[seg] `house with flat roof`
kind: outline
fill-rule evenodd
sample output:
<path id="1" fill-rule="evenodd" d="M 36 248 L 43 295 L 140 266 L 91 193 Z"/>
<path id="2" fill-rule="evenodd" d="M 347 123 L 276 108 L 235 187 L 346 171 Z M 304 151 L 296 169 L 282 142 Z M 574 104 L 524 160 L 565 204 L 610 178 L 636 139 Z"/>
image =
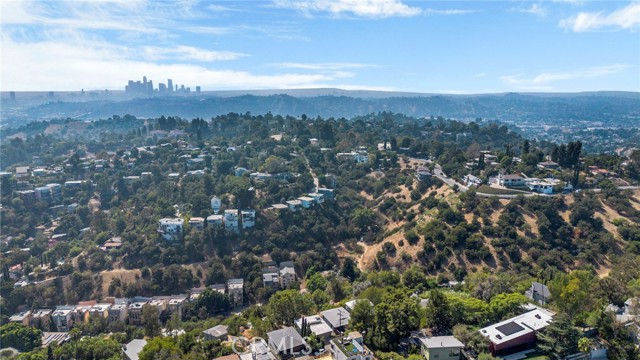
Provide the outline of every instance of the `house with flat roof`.
<path id="1" fill-rule="evenodd" d="M 101 304 L 96 304 L 91 307 L 89 311 L 89 316 L 92 318 L 96 317 L 100 317 L 107 318 L 108 316 L 108 310 L 111 308 L 112 304 L 106 303 L 99 303 Z"/>
<path id="2" fill-rule="evenodd" d="M 52 314 L 52 320 L 56 328 L 60 332 L 68 332 L 72 327 L 74 323 L 74 306 L 58 306 Z"/>
<path id="3" fill-rule="evenodd" d="M 534 346 L 536 342 L 536 332 L 542 330 L 552 322 L 553 314 L 545 309 L 537 308 L 523 314 L 479 330 L 480 333 L 490 341 L 489 349 L 493 355 L 503 355 L 525 350 Z"/>
<path id="4" fill-rule="evenodd" d="M 294 212 L 298 210 L 302 207 L 302 204 L 300 200 L 296 199 L 297 200 L 292 200 L 286 201 L 290 211 Z"/>
<path id="5" fill-rule="evenodd" d="M 304 332 L 303 325 L 303 320 L 308 329 L 310 333 L 314 334 L 319 338 L 323 339 L 325 342 L 330 339 L 332 331 L 331 327 L 318 315 L 311 315 L 313 316 L 308 316 L 295 320 L 294 324 L 296 329 L 302 334 Z"/>
<path id="6" fill-rule="evenodd" d="M 343 307 L 340 307 L 332 309 L 323 311 L 320 314 L 322 317 L 335 333 L 343 333 L 345 330 L 347 325 L 349 324 L 350 316 L 349 312 Z"/>
<path id="7" fill-rule="evenodd" d="M 527 188 L 531 191 L 546 194 L 552 194 L 553 190 L 554 184 L 550 182 L 545 180 L 534 179 L 530 181 L 525 181 Z"/>
<path id="8" fill-rule="evenodd" d="M 309 208 L 313 206 L 314 204 L 314 199 L 310 197 L 306 196 L 302 196 L 297 199 L 301 202 L 301 206 L 304 208 Z"/>
<path id="9" fill-rule="evenodd" d="M 362 301 L 367 302 L 373 307 L 373 303 L 371 303 L 371 301 L 367 299 L 354 299 L 347 302 L 346 302 L 344 307 L 347 311 L 351 312 L 354 308 L 357 303 Z"/>
<path id="10" fill-rule="evenodd" d="M 215 214 L 207 217 L 206 220 L 207 226 L 214 226 L 212 227 L 218 226 L 223 224 L 223 215 L 215 215 Z"/>
<path id="11" fill-rule="evenodd" d="M 39 309 L 37 310 L 33 310 L 30 322 L 30 326 L 45 330 L 50 330 L 51 318 L 53 311 L 52 309 Z"/>
<path id="12" fill-rule="evenodd" d="M 465 345 L 453 336 L 436 336 L 429 338 L 420 338 L 421 346 L 421 351 L 426 360 L 459 360 L 461 357 L 461 351 Z"/>
<path id="13" fill-rule="evenodd" d="M 252 209 L 248 209 L 246 210 L 241 210 L 242 228 L 245 229 L 251 228 L 255 227 L 256 221 L 256 211 Z"/>
<path id="14" fill-rule="evenodd" d="M 258 338 L 254 338 L 249 345 L 249 351 L 246 353 L 240 354 L 240 360 L 276 360 L 275 356 L 271 351 L 267 342 L 263 339 Z"/>
<path id="15" fill-rule="evenodd" d="M 139 301 L 135 301 L 128 305 L 128 319 L 130 325 L 137 325 L 141 324 L 142 318 L 142 312 L 144 305 L 149 303 L 149 299 L 140 299 Z"/>
<path id="16" fill-rule="evenodd" d="M 298 332 L 292 327 L 287 327 L 282 329 L 277 330 L 267 333 L 268 339 L 268 345 L 272 352 L 277 355 L 278 358 L 286 358 L 292 356 L 299 355 L 304 351 L 308 351 L 308 346 L 306 342 Z"/>
<path id="17" fill-rule="evenodd" d="M 239 217 L 238 210 L 236 209 L 226 209 L 224 212 L 224 224 L 226 229 L 228 230 L 235 231 L 235 232 L 239 231 Z"/>
<path id="18" fill-rule="evenodd" d="M 162 236 L 166 240 L 176 240 L 181 239 L 184 232 L 184 221 L 180 218 L 164 218 L 159 220 L 159 224 L 158 231 Z"/>
<path id="19" fill-rule="evenodd" d="M 31 311 L 27 310 L 19 313 L 13 314 L 13 315 L 9 317 L 9 322 L 19 323 L 25 326 L 29 326 L 31 319 L 31 315 L 32 315 Z"/>
<path id="20" fill-rule="evenodd" d="M 204 340 L 208 341 L 215 340 L 219 340 L 223 341 L 227 340 L 228 334 L 228 326 L 224 325 L 218 325 L 203 331 L 203 334 Z"/>
<path id="21" fill-rule="evenodd" d="M 278 269 L 274 266 L 269 266 L 271 267 L 267 267 L 262 270 L 263 284 L 264 287 L 280 288 L 280 280 L 278 272 Z"/>
<path id="22" fill-rule="evenodd" d="M 188 223 L 190 227 L 198 230 L 202 230 L 204 227 L 205 223 L 205 219 L 201 217 L 193 217 L 189 219 Z"/>
<path id="23" fill-rule="evenodd" d="M 330 342 L 330 351 L 333 360 L 373 360 L 373 352 L 364 346 L 361 333 L 353 332 L 344 337 L 332 339 Z"/>
<path id="24" fill-rule="evenodd" d="M 243 304 L 244 280 L 240 278 L 238 279 L 228 279 L 227 284 L 228 293 L 231 298 L 235 307 Z"/>
<path id="25" fill-rule="evenodd" d="M 127 318 L 128 312 L 128 305 L 125 303 L 118 303 L 120 304 L 115 304 L 111 306 L 108 310 L 108 314 L 107 319 L 108 319 L 108 323 L 112 323 L 118 321 L 120 321 L 125 322 Z"/>
<path id="26" fill-rule="evenodd" d="M 135 339 L 123 346 L 123 354 L 126 360 L 139 360 L 139 354 L 147 343 L 147 341 L 143 339 Z"/>

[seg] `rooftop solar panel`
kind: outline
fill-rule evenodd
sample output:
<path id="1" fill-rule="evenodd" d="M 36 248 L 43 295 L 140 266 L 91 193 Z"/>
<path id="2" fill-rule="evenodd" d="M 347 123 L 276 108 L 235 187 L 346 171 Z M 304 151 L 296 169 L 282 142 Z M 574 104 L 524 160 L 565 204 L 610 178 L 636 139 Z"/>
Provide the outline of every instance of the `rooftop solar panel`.
<path id="1" fill-rule="evenodd" d="M 509 336 L 516 333 L 521 331 L 525 328 L 516 323 L 512 321 L 512 322 L 507 323 L 500 326 L 496 327 L 496 329 L 506 336 Z"/>

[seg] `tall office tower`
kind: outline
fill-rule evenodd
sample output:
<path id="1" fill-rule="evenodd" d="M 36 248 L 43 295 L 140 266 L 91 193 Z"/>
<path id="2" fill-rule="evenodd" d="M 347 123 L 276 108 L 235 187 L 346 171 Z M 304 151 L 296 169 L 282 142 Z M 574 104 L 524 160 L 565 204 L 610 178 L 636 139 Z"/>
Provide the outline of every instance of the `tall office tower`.
<path id="1" fill-rule="evenodd" d="M 159 83 L 158 88 L 159 95 L 160 94 L 162 95 L 166 94 L 167 90 L 167 88 L 165 84 L 163 83 Z"/>
<path id="2" fill-rule="evenodd" d="M 200 95 L 201 91 L 201 86 L 196 86 L 196 94 L 199 95 Z"/>
<path id="3" fill-rule="evenodd" d="M 12 91 L 8 94 L 10 95 L 10 99 L 12 100 L 16 100 L 16 95 L 15 91 Z"/>
<path id="4" fill-rule="evenodd" d="M 151 80 L 149 80 L 147 84 L 146 93 L 146 95 L 151 96 L 153 94 L 154 90 L 153 85 L 153 81 Z"/>
<path id="5" fill-rule="evenodd" d="M 173 89 L 173 84 L 172 79 L 168 79 L 167 84 L 168 90 L 169 92 L 173 92 L 174 88 Z"/>
<path id="6" fill-rule="evenodd" d="M 147 81 L 147 77 L 145 76 L 143 76 L 143 83 L 146 87 Z"/>

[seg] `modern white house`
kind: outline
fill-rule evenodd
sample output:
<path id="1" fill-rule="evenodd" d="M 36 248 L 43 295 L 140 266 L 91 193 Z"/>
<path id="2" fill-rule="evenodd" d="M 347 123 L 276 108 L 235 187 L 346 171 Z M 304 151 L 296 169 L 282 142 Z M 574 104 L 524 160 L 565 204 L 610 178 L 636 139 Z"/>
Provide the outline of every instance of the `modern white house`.
<path id="1" fill-rule="evenodd" d="M 545 194 L 552 194 L 553 192 L 553 188 L 554 184 L 544 180 L 535 180 L 533 181 L 528 181 L 526 182 L 526 186 L 532 191 Z"/>
<path id="2" fill-rule="evenodd" d="M 239 228 L 239 221 L 238 210 L 236 209 L 228 209 L 224 211 L 224 224 L 226 229 L 228 230 L 235 231 L 237 232 Z"/>
<path id="3" fill-rule="evenodd" d="M 232 300 L 233 300 L 234 306 L 238 306 L 243 304 L 244 283 L 244 279 L 229 279 L 227 282 L 228 293 Z"/>
<path id="4" fill-rule="evenodd" d="M 302 205 L 301 201 L 296 199 L 297 200 L 292 200 L 286 201 L 287 204 L 290 210 L 290 211 L 294 212 L 301 208 L 302 206 Z"/>
<path id="5" fill-rule="evenodd" d="M 196 228 L 194 229 L 202 230 L 204 227 L 205 223 L 205 219 L 201 217 L 193 217 L 189 219 L 188 223 L 191 228 Z"/>
<path id="6" fill-rule="evenodd" d="M 436 336 L 429 338 L 420 338 L 421 344 L 421 351 L 426 360 L 459 360 L 461 357 L 461 351 L 465 345 L 453 336 Z"/>
<path id="7" fill-rule="evenodd" d="M 364 346 L 361 333 L 355 332 L 351 332 L 346 337 L 340 338 L 336 338 L 330 341 L 330 349 L 333 360 L 373 360 L 373 352 Z"/>
<path id="8" fill-rule="evenodd" d="M 303 196 L 298 198 L 303 208 L 309 208 L 313 206 L 314 204 L 314 199 L 310 197 L 306 196 Z"/>
<path id="9" fill-rule="evenodd" d="M 159 225 L 158 230 L 161 234 L 165 240 L 177 240 L 181 239 L 184 232 L 184 221 L 180 218 L 164 218 L 159 220 Z"/>
<path id="10" fill-rule="evenodd" d="M 207 227 L 208 226 L 218 226 L 223 224 L 223 215 L 211 215 L 206 218 Z"/>
<path id="11" fill-rule="evenodd" d="M 331 327 L 325 323 L 323 319 L 318 315 L 311 315 L 313 316 L 308 316 L 295 320 L 294 324 L 296 328 L 300 333 L 304 330 L 302 329 L 303 323 L 303 319 L 311 333 L 324 340 L 325 342 L 330 339 L 332 331 Z"/>
<path id="12" fill-rule="evenodd" d="M 241 210 L 242 226 L 243 229 L 251 228 L 255 227 L 256 221 L 256 211 L 251 209 L 247 209 L 249 210 Z"/>

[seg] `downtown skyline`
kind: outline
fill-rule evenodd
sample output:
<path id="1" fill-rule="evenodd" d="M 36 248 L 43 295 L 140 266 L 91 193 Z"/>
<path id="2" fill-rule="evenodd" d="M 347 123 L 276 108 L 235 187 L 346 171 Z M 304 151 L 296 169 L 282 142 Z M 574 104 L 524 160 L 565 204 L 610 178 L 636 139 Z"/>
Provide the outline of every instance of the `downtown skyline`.
<path id="1" fill-rule="evenodd" d="M 202 85 L 202 91 L 264 89 L 331 88 L 439 93 L 564 92 L 609 90 L 640 91 L 640 2 L 631 1 L 487 1 L 291 0 L 236 2 L 226 1 L 108 1 L 102 2 L 9 0 L 2 3 L 2 91 L 35 91 L 120 90 L 127 79 L 164 78 L 168 72 L 185 83 Z"/>

